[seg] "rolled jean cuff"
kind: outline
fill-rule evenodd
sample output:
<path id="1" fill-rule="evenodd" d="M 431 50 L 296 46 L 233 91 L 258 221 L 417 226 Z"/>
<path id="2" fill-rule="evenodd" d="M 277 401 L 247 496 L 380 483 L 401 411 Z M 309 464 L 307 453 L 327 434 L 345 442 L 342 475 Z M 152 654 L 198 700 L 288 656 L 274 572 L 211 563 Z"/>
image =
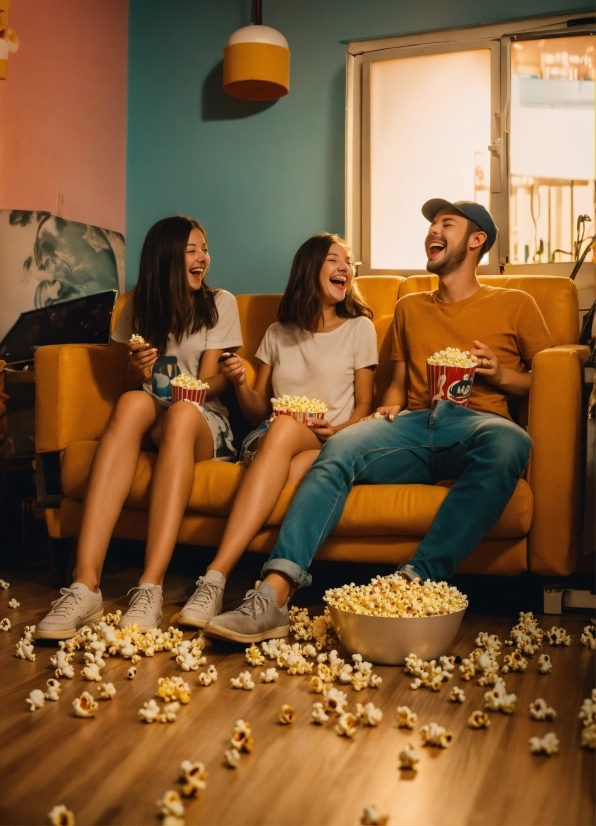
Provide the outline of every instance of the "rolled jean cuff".
<path id="1" fill-rule="evenodd" d="M 312 581 L 312 577 L 308 572 L 303 570 L 299 565 L 289 560 L 282 558 L 274 558 L 268 560 L 264 565 L 261 572 L 261 578 L 264 578 L 268 573 L 275 572 L 281 573 L 288 577 L 297 587 L 307 587 L 311 585 Z"/>

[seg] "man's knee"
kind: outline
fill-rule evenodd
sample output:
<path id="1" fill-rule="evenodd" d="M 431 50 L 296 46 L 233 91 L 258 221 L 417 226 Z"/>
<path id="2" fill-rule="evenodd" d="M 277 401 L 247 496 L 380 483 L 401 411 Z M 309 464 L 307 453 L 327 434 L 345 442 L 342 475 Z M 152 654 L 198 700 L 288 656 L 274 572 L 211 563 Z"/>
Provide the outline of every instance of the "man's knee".
<path id="1" fill-rule="evenodd" d="M 483 434 L 483 440 L 490 455 L 491 460 L 504 467 L 512 467 L 521 473 L 528 463 L 532 441 L 527 432 L 516 424 L 505 419 L 500 420 L 494 419 L 489 422 Z"/>

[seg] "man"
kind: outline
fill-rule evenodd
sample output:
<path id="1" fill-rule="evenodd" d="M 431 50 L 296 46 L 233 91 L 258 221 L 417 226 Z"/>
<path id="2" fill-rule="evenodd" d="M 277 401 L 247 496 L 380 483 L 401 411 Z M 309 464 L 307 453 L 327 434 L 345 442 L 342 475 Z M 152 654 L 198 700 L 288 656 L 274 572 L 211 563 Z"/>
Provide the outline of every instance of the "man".
<path id="1" fill-rule="evenodd" d="M 256 591 L 250 591 L 239 609 L 214 617 L 204 630 L 208 635 L 247 643 L 288 634 L 287 601 L 298 587 L 311 583 L 307 570 L 315 554 L 340 519 L 348 493 L 354 484 L 434 484 L 443 479 L 457 479 L 413 558 L 398 568 L 408 579 L 442 580 L 452 576 L 461 560 L 467 556 L 498 521 L 528 461 L 532 439 L 510 419 L 507 398 L 529 394 L 531 360 L 538 351 L 553 346 L 545 322 L 534 300 L 524 292 L 480 285 L 475 274 L 480 258 L 494 245 L 498 230 L 488 210 L 473 202 L 434 199 L 425 203 L 421 210 L 431 225 L 426 238 L 427 270 L 440 276 L 437 291 L 407 295 L 397 302 L 394 319 L 392 358 L 394 365 L 392 381 L 375 416 L 330 438 L 300 487 L 284 521 L 275 548 L 263 568 L 264 580 Z M 426 360 L 430 355 L 449 346 L 472 352 L 478 363 L 468 408 L 440 400 L 432 410 L 426 379 Z"/>

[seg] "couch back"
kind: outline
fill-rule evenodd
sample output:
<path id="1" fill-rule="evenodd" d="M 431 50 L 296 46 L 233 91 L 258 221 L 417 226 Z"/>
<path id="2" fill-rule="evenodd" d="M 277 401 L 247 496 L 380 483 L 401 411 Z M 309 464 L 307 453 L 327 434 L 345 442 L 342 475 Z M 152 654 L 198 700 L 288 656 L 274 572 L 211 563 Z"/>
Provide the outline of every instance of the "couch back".
<path id="1" fill-rule="evenodd" d="M 579 335 L 578 293 L 575 284 L 567 278 L 556 276 L 524 275 L 487 275 L 478 277 L 481 284 L 525 291 L 535 299 L 543 315 L 555 345 L 577 343 Z M 363 276 L 358 278 L 358 286 L 364 298 L 373 310 L 375 327 L 378 339 L 379 363 L 376 373 L 376 403 L 379 403 L 391 379 L 392 370 L 391 355 L 391 328 L 396 300 L 404 295 L 437 289 L 438 276 L 429 274 L 404 277 L 393 275 Z M 245 294 L 237 297 L 244 344 L 237 352 L 247 361 L 247 380 L 253 385 L 258 369 L 258 363 L 254 356 L 268 326 L 276 321 L 281 294 Z M 115 309 L 113 321 L 114 326 L 122 308 L 132 294 L 128 293 L 119 298 Z"/>
<path id="2" fill-rule="evenodd" d="M 479 275 L 479 282 L 484 285 L 524 291 L 534 298 L 543 315 L 555 346 L 579 342 L 579 304 L 576 284 L 568 278 L 558 276 L 524 275 Z M 399 298 L 408 294 L 438 289 L 438 276 L 429 274 L 409 276 L 400 287 Z"/>

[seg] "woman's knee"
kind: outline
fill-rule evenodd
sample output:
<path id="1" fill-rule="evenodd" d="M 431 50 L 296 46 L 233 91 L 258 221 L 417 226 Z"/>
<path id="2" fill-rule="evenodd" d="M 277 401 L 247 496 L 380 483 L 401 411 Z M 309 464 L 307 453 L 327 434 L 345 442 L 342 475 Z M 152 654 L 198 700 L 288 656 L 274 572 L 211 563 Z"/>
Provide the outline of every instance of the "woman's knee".
<path id="1" fill-rule="evenodd" d="M 207 427 L 206 421 L 200 411 L 191 403 L 180 401 L 171 405 L 163 418 L 162 427 L 162 438 L 171 437 L 177 438 L 183 434 L 196 435 L 203 425 Z"/>
<path id="2" fill-rule="evenodd" d="M 114 408 L 110 419 L 109 426 L 113 428 L 128 427 L 137 425 L 145 429 L 149 426 L 152 416 L 154 416 L 154 404 L 150 396 L 143 391 L 136 391 L 132 390 L 125 393 L 119 398 Z"/>
<path id="3" fill-rule="evenodd" d="M 260 451 L 267 451 L 278 450 L 291 443 L 297 437 L 303 435 L 303 431 L 299 429 L 306 426 L 289 416 L 277 416 L 272 420 L 263 440 Z"/>

